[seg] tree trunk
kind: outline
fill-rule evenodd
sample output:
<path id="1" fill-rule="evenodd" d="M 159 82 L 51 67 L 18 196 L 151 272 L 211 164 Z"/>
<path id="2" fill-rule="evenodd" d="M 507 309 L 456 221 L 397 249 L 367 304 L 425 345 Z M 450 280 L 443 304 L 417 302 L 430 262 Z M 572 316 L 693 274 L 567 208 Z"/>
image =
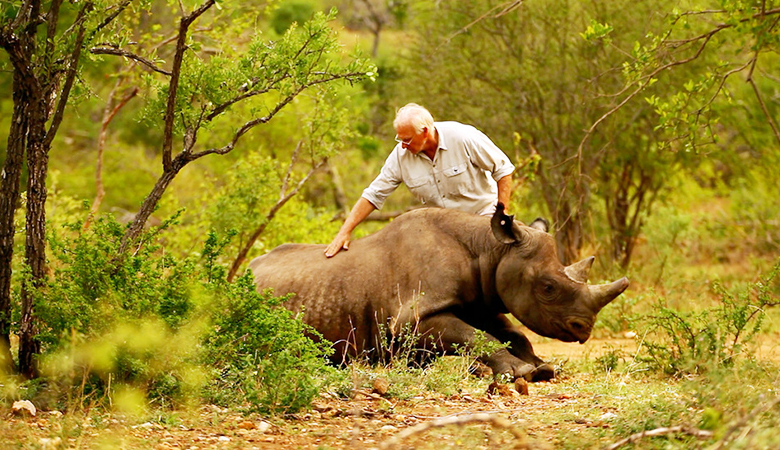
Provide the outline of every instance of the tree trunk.
<path id="1" fill-rule="evenodd" d="M 165 170 L 159 178 L 151 192 L 145 199 L 140 209 L 136 215 L 133 221 L 127 229 L 122 239 L 119 252 L 121 256 L 126 253 L 131 247 L 135 247 L 139 245 L 138 240 L 148 219 L 156 208 L 165 191 L 181 169 L 190 161 L 183 158 L 180 153 L 172 162 L 169 170 Z"/>
<path id="2" fill-rule="evenodd" d="M 48 149 L 44 143 L 46 135 L 45 122 L 49 108 L 43 96 L 43 91 L 36 89 L 31 96 L 30 109 L 31 113 L 27 139 L 27 159 L 28 171 L 25 260 L 30 270 L 30 279 L 22 284 L 21 318 L 19 340 L 19 370 L 22 375 L 31 378 L 39 376 L 35 356 L 40 352 L 40 342 L 36 340 L 37 328 L 34 312 L 34 300 L 43 286 L 46 278 L 46 217 L 45 208 L 47 195 L 46 178 L 48 167 Z"/>
<path id="3" fill-rule="evenodd" d="M 345 215 L 349 213 L 350 206 L 348 200 L 340 174 L 338 172 L 337 167 L 328 161 L 326 164 L 326 169 L 330 176 L 334 191 L 334 198 L 337 208 Z"/>
<path id="4" fill-rule="evenodd" d="M 539 170 L 539 179 L 544 199 L 552 217 L 559 259 L 566 265 L 576 262 L 579 258 L 579 253 L 582 243 L 582 222 L 578 212 L 578 204 L 571 198 L 572 194 L 561 193 L 566 187 L 566 181 L 550 180 L 544 170 Z"/>
<path id="5" fill-rule="evenodd" d="M 139 88 L 135 87 L 131 90 L 121 99 L 117 101 L 118 91 L 124 80 L 123 78 L 119 78 L 116 83 L 109 96 L 109 100 L 104 109 L 100 132 L 97 146 L 96 167 L 96 195 L 94 199 L 88 216 L 84 223 L 83 228 L 85 230 L 89 228 L 93 219 L 97 216 L 103 199 L 105 194 L 103 179 L 103 168 L 104 154 L 109 125 L 117 113 L 139 92 Z"/>
<path id="6" fill-rule="evenodd" d="M 13 85 L 14 107 L 7 147 L 6 156 L 0 181 L 0 374 L 15 372 L 15 367 L 10 349 L 12 262 L 13 258 L 15 229 L 14 220 L 20 197 L 20 182 L 23 164 L 27 130 L 27 114 L 20 97 L 23 95 L 19 73 L 15 73 Z"/>

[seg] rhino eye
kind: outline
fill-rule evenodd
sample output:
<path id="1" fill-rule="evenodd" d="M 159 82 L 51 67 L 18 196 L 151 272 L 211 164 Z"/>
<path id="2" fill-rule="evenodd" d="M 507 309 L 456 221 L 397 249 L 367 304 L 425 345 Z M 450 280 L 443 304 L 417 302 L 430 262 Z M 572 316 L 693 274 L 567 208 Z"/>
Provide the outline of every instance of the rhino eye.
<path id="1" fill-rule="evenodd" d="M 553 297 L 556 292 L 556 286 L 551 282 L 547 281 L 542 283 L 541 288 L 542 294 L 546 297 Z"/>

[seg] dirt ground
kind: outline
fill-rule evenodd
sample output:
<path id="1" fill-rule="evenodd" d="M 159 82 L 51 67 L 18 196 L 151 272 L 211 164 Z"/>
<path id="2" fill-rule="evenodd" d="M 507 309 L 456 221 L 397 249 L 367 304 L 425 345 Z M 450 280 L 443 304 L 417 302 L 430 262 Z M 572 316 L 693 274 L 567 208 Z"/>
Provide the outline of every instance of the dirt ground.
<path id="1" fill-rule="evenodd" d="M 305 449 L 464 448 L 570 448 L 567 436 L 586 436 L 592 448 L 603 448 L 617 440 L 610 418 L 619 410 L 620 395 L 637 390 L 638 385 L 627 385 L 618 379 L 611 381 L 617 388 L 614 399 L 604 401 L 604 395 L 582 390 L 583 385 L 592 386 L 595 375 L 571 370 L 566 376 L 549 383 L 535 383 L 528 386 L 528 395 L 521 395 L 510 385 L 505 385 L 501 392 L 490 392 L 488 379 L 471 391 L 449 396 L 432 394 L 402 400 L 383 397 L 368 390 L 358 391 L 353 399 L 342 399 L 326 394 L 316 400 L 311 410 L 291 417 L 264 418 L 257 415 L 246 416 L 214 406 L 205 406 L 190 412 L 141 423 L 102 413 L 64 416 L 57 412 L 40 412 L 34 417 L 18 417 L 6 412 L 0 428 L 0 448 L 59 449 L 111 448 L 172 450 L 177 449 L 258 449 L 281 450 Z M 619 351 L 630 358 L 637 351 L 636 339 L 593 339 L 582 345 L 536 338 L 533 346 L 540 356 L 558 361 L 595 358 L 607 352 Z M 776 358 L 780 353 L 775 343 L 769 343 L 762 348 L 763 356 Z"/>
<path id="2" fill-rule="evenodd" d="M 529 395 L 521 395 L 507 384 L 498 392 L 488 393 L 489 378 L 473 391 L 447 397 L 440 395 L 421 396 L 403 400 L 383 397 L 367 390 L 359 391 L 352 400 L 340 399 L 333 395 L 324 395 L 316 401 L 310 411 L 287 418 L 265 418 L 255 415 L 248 417 L 226 409 L 210 406 L 172 418 L 141 423 L 102 413 L 75 417 L 54 412 L 38 411 L 35 417 L 19 417 L 7 412 L 0 428 L 0 447 L 48 449 L 96 448 L 211 449 L 299 449 L 441 448 L 447 444 L 454 448 L 493 448 L 519 443 L 518 436 L 548 440 L 561 431 L 558 422 L 532 418 L 539 414 L 547 415 L 587 400 L 566 388 L 566 380 L 529 385 Z M 635 345 L 632 339 L 592 340 L 582 346 L 538 338 L 534 345 L 538 355 L 559 360 L 592 357 L 608 350 L 621 349 L 629 353 Z M 476 422 L 463 433 L 437 433 L 436 428 L 448 422 Z M 566 423 L 567 430 L 575 431 L 579 428 L 608 426 L 604 424 L 585 421 Z M 402 433 L 412 433 L 401 439 Z"/>

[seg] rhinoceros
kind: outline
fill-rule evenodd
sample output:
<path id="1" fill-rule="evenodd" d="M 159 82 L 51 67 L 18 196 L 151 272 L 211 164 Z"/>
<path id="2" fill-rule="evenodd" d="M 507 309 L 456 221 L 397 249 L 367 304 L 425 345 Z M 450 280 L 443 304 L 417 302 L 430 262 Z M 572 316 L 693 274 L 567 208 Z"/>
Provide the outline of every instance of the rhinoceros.
<path id="1" fill-rule="evenodd" d="M 554 369 L 535 354 L 529 340 L 505 315 L 510 314 L 535 333 L 567 342 L 585 342 L 590 336 L 597 313 L 626 289 L 629 283 L 625 277 L 610 284 L 588 285 L 587 278 L 594 256 L 566 267 L 558 260 L 553 237 L 547 233 L 546 221 L 527 226 L 505 214 L 503 205 L 499 204 L 493 218 L 440 208 L 417 209 L 400 216 L 378 232 L 352 242 L 349 251 L 342 251 L 331 259 L 324 256 L 325 245 L 285 244 L 249 262 L 258 290 L 273 288 L 275 295 L 295 293 L 285 305 L 294 311 L 302 311 L 305 322 L 335 345 L 335 360 L 376 350 L 385 332 L 398 333 L 410 328 L 418 331 L 419 347 L 450 353 L 467 348 L 481 329 L 488 341 L 508 343 L 507 347 L 480 358 L 496 375 L 503 374 L 535 381 L 554 378 Z"/>

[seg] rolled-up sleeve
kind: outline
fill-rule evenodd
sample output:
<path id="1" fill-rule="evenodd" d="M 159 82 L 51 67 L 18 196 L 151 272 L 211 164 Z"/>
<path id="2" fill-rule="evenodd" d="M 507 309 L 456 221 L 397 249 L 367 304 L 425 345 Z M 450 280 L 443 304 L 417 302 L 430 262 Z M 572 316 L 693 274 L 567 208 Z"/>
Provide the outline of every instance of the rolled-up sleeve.
<path id="1" fill-rule="evenodd" d="M 372 203 L 377 209 L 381 209 L 386 199 L 399 185 L 402 181 L 401 172 L 398 159 L 397 146 L 387 158 L 379 174 L 363 192 L 362 197 Z"/>
<path id="2" fill-rule="evenodd" d="M 505 153 L 498 148 L 485 134 L 478 130 L 474 129 L 474 133 L 470 133 L 467 143 L 470 158 L 474 165 L 490 173 L 493 179 L 497 181 L 504 177 L 513 173 L 515 168 Z"/>

